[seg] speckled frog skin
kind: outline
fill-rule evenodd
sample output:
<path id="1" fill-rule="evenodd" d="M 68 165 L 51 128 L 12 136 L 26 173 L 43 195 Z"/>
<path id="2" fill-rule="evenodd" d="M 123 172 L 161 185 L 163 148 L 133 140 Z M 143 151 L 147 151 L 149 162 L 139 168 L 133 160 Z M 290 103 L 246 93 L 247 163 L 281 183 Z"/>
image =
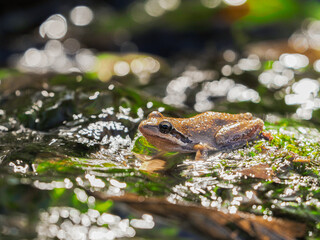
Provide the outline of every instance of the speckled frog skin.
<path id="1" fill-rule="evenodd" d="M 189 152 L 197 152 L 196 159 L 202 158 L 207 151 L 218 151 L 237 148 L 245 145 L 249 142 L 260 138 L 263 129 L 264 123 L 261 119 L 257 118 L 254 119 L 250 113 L 236 114 L 232 114 L 216 112 L 206 112 L 190 118 L 173 118 L 164 116 L 159 112 L 155 111 L 149 114 L 148 118 L 140 123 L 139 130 L 148 141 L 159 149 L 166 151 Z"/>

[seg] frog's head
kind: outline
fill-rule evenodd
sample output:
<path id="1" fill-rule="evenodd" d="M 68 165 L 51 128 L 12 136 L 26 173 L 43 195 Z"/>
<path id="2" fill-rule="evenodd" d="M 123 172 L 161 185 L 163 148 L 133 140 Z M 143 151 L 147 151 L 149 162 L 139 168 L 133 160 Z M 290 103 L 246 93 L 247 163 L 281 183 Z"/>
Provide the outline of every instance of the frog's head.
<path id="1" fill-rule="evenodd" d="M 192 143 L 187 137 L 177 130 L 177 122 L 174 118 L 164 117 L 161 113 L 157 111 L 153 111 L 148 115 L 147 119 L 141 122 L 139 126 L 139 130 L 146 139 L 152 144 L 158 148 L 167 151 L 178 151 L 182 152 L 184 151 L 188 151 L 188 145 Z"/>

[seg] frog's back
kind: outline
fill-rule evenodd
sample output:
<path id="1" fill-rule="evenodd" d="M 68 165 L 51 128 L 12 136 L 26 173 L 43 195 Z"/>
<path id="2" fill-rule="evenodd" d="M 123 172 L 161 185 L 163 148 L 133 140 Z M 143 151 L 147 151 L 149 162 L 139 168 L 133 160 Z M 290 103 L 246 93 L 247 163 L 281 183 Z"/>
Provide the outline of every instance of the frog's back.
<path id="1" fill-rule="evenodd" d="M 186 124 L 192 125 L 192 123 L 195 123 L 196 128 L 200 131 L 216 133 L 220 128 L 226 125 L 246 120 L 251 120 L 252 118 L 252 114 L 250 113 L 233 114 L 217 112 L 208 111 L 197 115 L 188 119 L 191 121 Z"/>
<path id="2" fill-rule="evenodd" d="M 208 112 L 202 113 L 190 118 L 172 119 L 171 121 L 176 122 L 176 126 L 177 130 L 190 138 L 194 142 L 200 142 L 208 145 L 212 147 L 216 147 L 216 141 L 215 137 L 217 133 L 221 128 L 226 126 L 226 125 L 235 123 L 240 121 L 253 119 L 251 113 L 236 114 L 232 114 L 216 112 Z"/>

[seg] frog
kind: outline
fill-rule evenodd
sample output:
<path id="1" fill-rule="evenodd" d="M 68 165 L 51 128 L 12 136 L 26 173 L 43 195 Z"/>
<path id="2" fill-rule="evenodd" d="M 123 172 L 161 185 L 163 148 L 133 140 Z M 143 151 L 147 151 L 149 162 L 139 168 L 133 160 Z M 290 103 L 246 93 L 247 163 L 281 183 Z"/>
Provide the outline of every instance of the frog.
<path id="1" fill-rule="evenodd" d="M 231 150 L 245 146 L 249 142 L 263 138 L 270 140 L 270 135 L 263 133 L 264 123 L 262 119 L 253 117 L 252 113 L 244 113 L 234 114 L 210 111 L 199 114 L 189 118 L 182 118 L 166 117 L 161 113 L 157 111 L 153 111 L 148 115 L 147 119 L 142 121 L 139 125 L 138 128 L 141 133 L 147 140 L 150 143 L 159 149 L 166 152 L 196 153 L 195 160 L 206 159 L 209 151 L 226 151 Z"/>

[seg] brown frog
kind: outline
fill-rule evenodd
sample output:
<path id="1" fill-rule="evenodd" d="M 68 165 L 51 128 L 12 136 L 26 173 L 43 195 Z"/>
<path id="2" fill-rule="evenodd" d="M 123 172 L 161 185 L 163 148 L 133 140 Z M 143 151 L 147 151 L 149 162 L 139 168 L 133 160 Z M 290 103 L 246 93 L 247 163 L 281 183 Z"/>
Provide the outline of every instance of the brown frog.
<path id="1" fill-rule="evenodd" d="M 216 112 L 208 112 L 202 113 L 190 118 L 175 118 L 163 116 L 160 112 L 154 111 L 148 115 L 148 118 L 140 123 L 139 128 L 140 131 L 149 142 L 158 148 L 165 151 L 190 152 L 196 152 L 196 159 L 204 159 L 208 151 L 219 151 L 237 148 L 245 145 L 249 142 L 263 137 L 269 140 L 270 136 L 267 134 L 262 133 L 264 123 L 261 119 L 252 117 L 252 114 L 248 113 L 238 114 L 232 114 Z"/>

